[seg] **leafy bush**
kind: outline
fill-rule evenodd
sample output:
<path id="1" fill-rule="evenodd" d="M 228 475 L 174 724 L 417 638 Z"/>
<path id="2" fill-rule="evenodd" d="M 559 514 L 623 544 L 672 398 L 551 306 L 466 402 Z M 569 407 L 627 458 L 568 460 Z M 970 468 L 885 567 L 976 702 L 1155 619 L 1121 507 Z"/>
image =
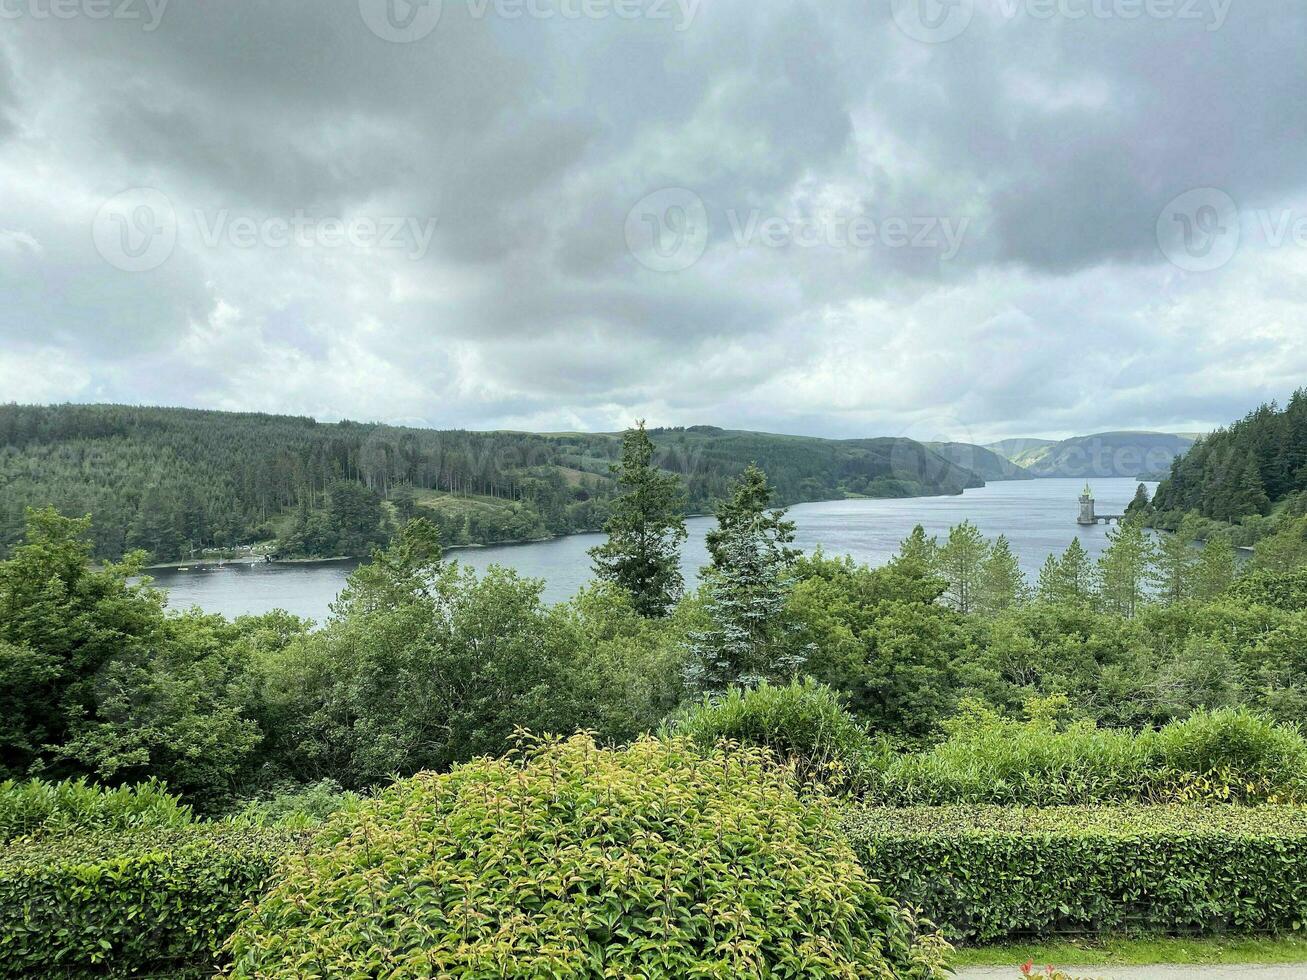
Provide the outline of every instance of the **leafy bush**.
<path id="1" fill-rule="evenodd" d="M 279 858 L 297 843 L 292 833 L 196 823 L 186 828 L 134 830 L 126 834 L 103 832 L 65 835 L 45 841 L 27 840 L 11 845 L 0 858 L 0 976 L 49 976 L 60 972 L 76 975 L 107 971 L 118 975 L 175 968 L 211 968 L 244 903 L 262 892 Z"/>
<path id="2" fill-rule="evenodd" d="M 1231 590 L 1232 598 L 1245 605 L 1263 605 L 1289 612 L 1299 612 L 1307 610 L 1307 569 L 1299 569 L 1291 572 L 1255 571 L 1241 578 Z"/>
<path id="3" fill-rule="evenodd" d="M 783 760 L 793 763 L 800 778 L 806 780 L 856 775 L 873 743 L 859 723 L 844 709 L 839 695 L 830 688 L 809 680 L 776 687 L 765 683 L 745 692 L 737 688 L 718 698 L 709 698 L 671 718 L 664 731 L 685 737 L 704 748 L 711 748 L 723 740 L 767 748 Z"/>
<path id="4" fill-rule="evenodd" d="M 90 785 L 84 780 L 53 782 L 35 779 L 23 782 L 7 781 L 0 784 L 0 843 L 24 836 L 37 836 L 74 830 L 124 831 L 132 828 L 153 827 L 183 827 L 192 821 L 191 809 L 169 793 L 163 784 L 154 780 L 134 786 L 111 789 Z"/>
<path id="5" fill-rule="evenodd" d="M 1114 802 L 1297 802 L 1307 799 L 1307 745 L 1298 730 L 1240 710 L 1202 712 L 1153 732 L 1100 729 L 1085 721 L 1060 730 L 1053 719 L 1043 714 L 1024 724 L 975 706 L 950 724 L 951 737 L 925 754 L 871 757 L 865 772 L 865 799 L 885 805 L 973 803 L 1048 805 Z"/>
<path id="6" fill-rule="evenodd" d="M 233 823 L 267 827 L 303 829 L 318 825 L 339 810 L 357 806 L 361 799 L 359 795 L 342 789 L 334 780 L 324 779 L 312 784 L 284 787 L 264 799 L 251 801 L 230 818 Z"/>
<path id="7" fill-rule="evenodd" d="M 1123 805 L 1112 807 L 1021 808 L 969 807 L 860 808 L 846 815 L 845 828 L 868 873 L 896 900 L 920 907 L 953 938 L 985 942 L 1011 937 L 1056 933 L 1156 932 L 1171 933 L 1271 932 L 1300 926 L 1307 899 L 1307 811 L 1297 807 L 1216 807 Z"/>
<path id="8" fill-rule="evenodd" d="M 918 937 L 908 915 L 885 899 L 864 875 L 843 839 L 830 800 L 797 797 L 788 777 L 759 749 L 703 754 L 684 740 L 643 740 L 619 751 L 600 750 L 588 736 L 539 743 L 498 760 L 479 759 L 444 774 L 420 773 L 329 822 L 304 860 L 288 862 L 285 874 L 232 937 L 235 977 L 357 976 L 566 977 L 650 976 L 939 977 L 944 947 L 935 936 Z"/>

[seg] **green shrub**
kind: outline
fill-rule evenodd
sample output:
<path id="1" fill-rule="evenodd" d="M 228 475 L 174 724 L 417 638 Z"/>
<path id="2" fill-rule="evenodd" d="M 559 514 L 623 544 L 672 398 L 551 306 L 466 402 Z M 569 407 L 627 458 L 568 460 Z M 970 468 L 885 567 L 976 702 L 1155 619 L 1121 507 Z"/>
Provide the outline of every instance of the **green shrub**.
<path id="1" fill-rule="evenodd" d="M 863 773 L 865 799 L 884 805 L 938 805 L 960 803 L 1060 805 L 1118 802 L 1299 802 L 1307 799 L 1307 744 L 1294 726 L 1280 725 L 1242 710 L 1204 711 L 1155 731 L 1099 729 L 1084 721 L 1060 730 L 1047 716 L 1021 723 L 977 708 L 952 722 L 950 739 L 927 752 L 899 757 L 870 757 Z"/>
<path id="2" fill-rule="evenodd" d="M 24 836 L 38 836 L 74 830 L 92 830 L 119 831 L 144 827 L 180 827 L 192 823 L 191 808 L 169 793 L 163 783 L 153 780 L 136 786 L 108 789 L 87 784 L 85 780 L 51 782 L 35 779 L 23 782 L 7 781 L 0 784 L 0 843 Z"/>
<path id="3" fill-rule="evenodd" d="M 919 907 L 953 938 L 979 942 L 1055 933 L 1140 932 L 1210 934 L 1229 931 L 1270 932 L 1300 927 L 1307 907 L 1307 811 L 1297 807 L 1159 806 L 1124 805 L 1113 807 L 1022 808 L 972 807 L 857 808 L 846 815 L 845 828 L 866 870 L 893 899 Z"/>
<path id="4" fill-rule="evenodd" d="M 293 833 L 197 823 L 180 829 L 143 829 L 122 833 L 73 834 L 12 844 L 0 858 L 0 977 L 71 975 L 105 972 L 117 975 L 180 968 L 212 968 L 243 904 L 263 891 L 279 859 L 298 842 Z"/>
<path id="5" fill-rule="evenodd" d="M 339 810 L 356 806 L 362 798 L 357 794 L 346 791 L 334 780 L 324 779 L 315 783 L 283 787 L 266 798 L 247 802 L 245 806 L 230 817 L 231 822 L 262 827 L 278 827 L 294 829 L 305 829 L 317 826 Z"/>
<path id="6" fill-rule="evenodd" d="M 1232 598 L 1243 605 L 1264 605 L 1287 612 L 1299 612 L 1307 610 L 1307 569 L 1298 569 L 1290 572 L 1254 571 L 1240 578 L 1231 590 Z"/>
<path id="7" fill-rule="evenodd" d="M 944 947 L 935 936 L 918 937 L 910 918 L 869 883 L 840 834 L 832 803 L 815 794 L 801 801 L 786 775 L 759 749 L 702 753 L 684 740 L 644 740 L 622 750 L 600 750 L 588 736 L 551 740 L 498 760 L 479 759 L 442 775 L 426 773 L 400 782 L 327 824 L 306 859 L 288 862 L 284 876 L 241 925 L 231 942 L 235 977 L 366 976 L 551 977 L 938 977 Z"/>
<path id="8" fill-rule="evenodd" d="M 708 698 L 671 718 L 663 732 L 685 737 L 702 747 L 711 748 L 722 741 L 765 747 L 794 766 L 799 777 L 804 780 L 839 781 L 856 775 L 873 744 L 862 726 L 843 707 L 839 693 L 810 679 L 779 687 L 764 683 L 746 692 L 736 688 L 717 698 Z"/>

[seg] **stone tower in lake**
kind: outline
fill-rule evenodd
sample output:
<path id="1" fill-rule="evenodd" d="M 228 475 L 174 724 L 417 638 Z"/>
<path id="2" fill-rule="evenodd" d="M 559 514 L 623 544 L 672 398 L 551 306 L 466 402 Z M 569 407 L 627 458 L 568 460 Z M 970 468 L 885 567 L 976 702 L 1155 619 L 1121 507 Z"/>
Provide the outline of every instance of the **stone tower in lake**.
<path id="1" fill-rule="evenodd" d="M 1082 525 L 1097 525 L 1097 519 L 1094 500 L 1091 487 L 1087 483 L 1079 501 L 1079 510 L 1078 523 Z"/>

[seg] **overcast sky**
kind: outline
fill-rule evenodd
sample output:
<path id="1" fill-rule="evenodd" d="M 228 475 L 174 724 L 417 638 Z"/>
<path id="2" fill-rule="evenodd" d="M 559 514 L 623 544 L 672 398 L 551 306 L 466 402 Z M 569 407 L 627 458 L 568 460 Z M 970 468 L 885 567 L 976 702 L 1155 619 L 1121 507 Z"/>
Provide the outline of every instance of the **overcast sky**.
<path id="1" fill-rule="evenodd" d="M 1192 431 L 1228 421 L 1307 380 L 1307 7 L 1295 0 L 466 0 L 45 0 L 0 0 L 0 400 L 172 404 L 468 428 L 616 429 L 639 415 L 654 424 L 707 424 L 833 436 L 897 435 L 976 440 L 1136 427 Z"/>

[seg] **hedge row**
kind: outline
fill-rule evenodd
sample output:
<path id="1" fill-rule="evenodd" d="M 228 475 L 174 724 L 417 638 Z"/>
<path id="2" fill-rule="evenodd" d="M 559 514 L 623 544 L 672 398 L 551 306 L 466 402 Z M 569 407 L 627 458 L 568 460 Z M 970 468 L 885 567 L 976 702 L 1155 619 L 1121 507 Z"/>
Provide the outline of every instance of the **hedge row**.
<path id="1" fill-rule="evenodd" d="M 11 844 L 0 857 L 0 977 L 78 975 L 108 970 L 118 975 L 182 967 L 212 967 L 244 901 L 262 892 L 278 859 L 299 844 L 302 835 L 290 831 L 198 824 L 187 828 L 58 836 Z"/>
<path id="2" fill-rule="evenodd" d="M 899 808 L 857 807 L 845 817 L 845 829 L 862 863 L 890 897 L 919 908 L 953 940 L 979 942 L 1053 934 L 1270 932 L 1299 928 L 1307 918 L 1307 810 L 1293 806 L 1232 807 L 1140 806 L 1027 808 L 950 806 Z"/>
<path id="3" fill-rule="evenodd" d="M 950 722 L 950 738 L 921 754 L 884 753 L 867 757 L 857 788 L 867 803 L 885 806 L 987 805 L 1040 806 L 1097 805 L 1121 802 L 1156 804 L 1197 803 L 1289 804 L 1307 800 L 1307 743 L 1297 729 L 1241 710 L 1203 711 L 1154 731 L 1099 729 L 1084 721 L 1061 731 L 1052 719 L 1040 717 L 1024 722 L 1001 717 L 988 708 L 974 706 Z"/>
<path id="4" fill-rule="evenodd" d="M 84 780 L 53 782 L 34 779 L 22 782 L 0 781 L 0 842 L 7 842 L 18 837 L 32 837 L 72 831 L 123 831 L 142 828 L 183 827 L 194 822 L 191 808 L 169 793 L 163 783 L 153 780 L 138 785 L 111 789 L 89 784 Z"/>

